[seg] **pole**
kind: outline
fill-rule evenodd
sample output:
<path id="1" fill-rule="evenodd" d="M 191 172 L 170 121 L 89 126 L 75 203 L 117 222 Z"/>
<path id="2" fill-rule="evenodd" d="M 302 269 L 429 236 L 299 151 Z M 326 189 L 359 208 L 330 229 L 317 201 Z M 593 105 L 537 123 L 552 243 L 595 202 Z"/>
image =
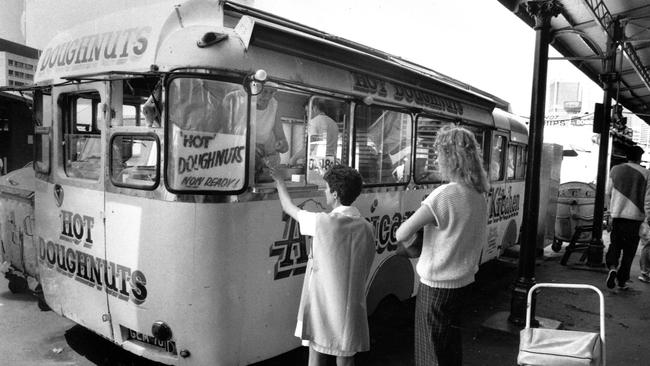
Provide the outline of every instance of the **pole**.
<path id="1" fill-rule="evenodd" d="M 608 37 L 607 52 L 605 60 L 604 72 L 599 76 L 603 86 L 603 111 L 600 135 L 598 166 L 593 220 L 592 239 L 587 248 L 587 265 L 591 267 L 600 267 L 604 266 L 603 259 L 604 245 L 602 240 L 603 218 L 605 192 L 606 176 L 609 169 L 608 165 L 609 149 L 609 137 L 611 114 L 611 101 L 614 83 L 617 81 L 616 65 L 617 45 L 622 36 L 622 29 L 619 20 L 615 19 L 607 26 L 614 27 L 614 39 Z"/>
<path id="2" fill-rule="evenodd" d="M 526 172 L 524 209 L 523 218 L 523 228 L 520 249 L 518 272 L 518 277 L 513 286 L 509 321 L 517 325 L 523 325 L 525 321 L 525 314 L 528 290 L 535 284 L 534 274 L 539 211 L 540 177 L 544 127 L 545 119 L 545 102 L 548 61 L 548 51 L 550 35 L 550 19 L 560 13 L 562 7 L 558 0 L 530 0 L 526 5 L 528 11 L 535 19 L 536 40 L 531 103 L 531 113 L 528 143 L 528 162 Z"/>

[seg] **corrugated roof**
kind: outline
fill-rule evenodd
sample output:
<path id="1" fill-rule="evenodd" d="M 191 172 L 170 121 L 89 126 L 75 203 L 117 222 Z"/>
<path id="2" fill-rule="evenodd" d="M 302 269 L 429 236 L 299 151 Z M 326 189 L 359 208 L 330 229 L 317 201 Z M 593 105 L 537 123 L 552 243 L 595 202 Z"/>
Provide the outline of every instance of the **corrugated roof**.
<path id="1" fill-rule="evenodd" d="M 608 25 L 617 19 L 624 28 L 624 34 L 620 43 L 621 49 L 617 57 L 616 67 L 620 77 L 616 83 L 612 97 L 629 110 L 650 124 L 650 2 L 646 0 L 556 0 L 563 8 L 561 14 L 551 19 L 551 29 L 554 35 L 552 46 L 565 57 L 574 58 L 569 60 L 591 79 L 600 85 L 599 76 L 605 71 L 602 57 L 606 51 L 608 40 L 613 39 L 614 30 Z M 527 1 L 517 0 L 499 0 L 499 2 L 532 27 L 535 21 L 522 5 Z"/>

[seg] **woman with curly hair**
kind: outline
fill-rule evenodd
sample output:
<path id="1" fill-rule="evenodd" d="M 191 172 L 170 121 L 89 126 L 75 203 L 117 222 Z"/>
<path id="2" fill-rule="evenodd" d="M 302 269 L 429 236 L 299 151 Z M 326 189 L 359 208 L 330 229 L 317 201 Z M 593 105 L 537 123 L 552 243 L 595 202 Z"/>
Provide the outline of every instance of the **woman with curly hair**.
<path id="1" fill-rule="evenodd" d="M 462 306 L 468 297 L 470 286 L 474 281 L 474 276 L 477 271 L 482 248 L 487 239 L 487 207 L 485 195 L 489 188 L 489 182 L 483 165 L 480 148 L 472 132 L 462 127 L 447 125 L 439 130 L 434 146 L 440 171 L 444 180 L 449 182 L 438 187 L 422 201 L 421 207 L 397 229 L 396 238 L 405 245 L 420 228 L 424 227 L 421 254 L 416 268 L 420 278 L 420 282 L 416 302 L 415 325 L 415 366 L 448 365 L 462 365 L 462 354 L 460 324 Z"/>

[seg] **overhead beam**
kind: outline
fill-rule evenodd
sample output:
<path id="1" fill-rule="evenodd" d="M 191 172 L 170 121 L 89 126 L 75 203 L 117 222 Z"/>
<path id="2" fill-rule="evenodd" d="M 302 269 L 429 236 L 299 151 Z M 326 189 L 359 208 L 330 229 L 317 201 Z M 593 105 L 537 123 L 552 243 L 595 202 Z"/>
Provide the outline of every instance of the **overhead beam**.
<path id="1" fill-rule="evenodd" d="M 616 28 L 608 26 L 615 20 L 614 18 L 603 0 L 583 0 L 583 1 L 592 14 L 599 23 L 610 39 L 618 39 L 619 37 L 614 34 Z M 643 64 L 631 43 L 623 42 L 623 51 L 637 73 L 647 88 L 650 90 L 650 74 Z"/>

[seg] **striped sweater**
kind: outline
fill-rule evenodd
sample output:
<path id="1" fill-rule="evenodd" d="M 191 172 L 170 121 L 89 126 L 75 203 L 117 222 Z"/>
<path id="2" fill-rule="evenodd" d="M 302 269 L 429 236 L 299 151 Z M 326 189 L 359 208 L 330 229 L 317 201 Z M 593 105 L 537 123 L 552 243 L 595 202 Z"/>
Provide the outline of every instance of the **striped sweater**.
<path id="1" fill-rule="evenodd" d="M 621 218 L 639 221 L 644 221 L 646 218 L 646 213 L 650 213 L 650 171 L 638 164 L 630 162 L 614 166 L 610 172 L 606 188 L 606 193 L 610 198 L 610 202 L 609 211 L 612 218 Z"/>

